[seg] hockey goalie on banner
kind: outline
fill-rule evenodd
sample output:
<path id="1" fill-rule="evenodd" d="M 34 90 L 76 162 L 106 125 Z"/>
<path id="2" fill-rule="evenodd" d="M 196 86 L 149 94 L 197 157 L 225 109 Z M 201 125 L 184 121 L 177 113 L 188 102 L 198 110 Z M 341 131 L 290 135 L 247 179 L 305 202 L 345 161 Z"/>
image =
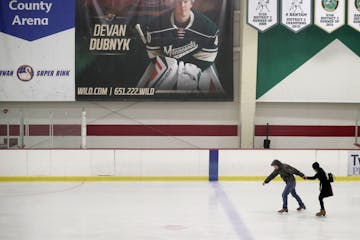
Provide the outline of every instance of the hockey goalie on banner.
<path id="1" fill-rule="evenodd" d="M 192 10 L 195 0 L 172 0 L 174 9 L 156 18 L 147 26 L 143 26 L 137 25 L 136 28 L 146 48 L 150 63 L 146 69 L 137 86 L 143 88 L 153 88 L 160 90 L 187 92 L 196 92 L 208 94 L 223 94 L 224 90 L 217 73 L 215 65 L 215 60 L 217 56 L 219 39 L 218 38 L 219 31 L 215 23 L 202 14 Z"/>

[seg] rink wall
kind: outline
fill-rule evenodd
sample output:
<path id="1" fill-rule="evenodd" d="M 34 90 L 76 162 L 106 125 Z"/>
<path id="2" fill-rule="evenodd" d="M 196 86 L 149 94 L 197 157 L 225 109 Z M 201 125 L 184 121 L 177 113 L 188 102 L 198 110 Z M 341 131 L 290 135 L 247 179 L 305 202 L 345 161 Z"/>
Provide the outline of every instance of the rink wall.
<path id="1" fill-rule="evenodd" d="M 253 180 L 261 180 L 272 171 L 270 164 L 273 159 L 278 159 L 294 166 L 309 176 L 314 173 L 311 167 L 312 162 L 318 161 L 328 172 L 332 172 L 340 180 L 357 179 L 353 177 L 348 178 L 348 164 L 349 154 L 355 152 L 351 150 L 232 150 L 228 149 L 218 150 L 210 150 L 206 149 L 196 150 L 187 149 L 181 150 L 120 150 L 115 149 L 99 150 L 0 150 L 0 180 L 4 181 L 53 180 L 63 181 L 94 180 L 114 181 L 149 180 L 159 181 L 202 180 L 242 180 L 246 181 Z"/>
<path id="2" fill-rule="evenodd" d="M 220 150 L 219 155 L 219 176 L 220 180 L 240 180 L 249 177 L 266 176 L 270 173 L 272 169 L 270 166 L 272 160 L 277 159 L 295 167 L 307 175 L 314 175 L 314 171 L 312 168 L 312 163 L 317 162 L 328 172 L 332 172 L 335 176 L 344 177 L 348 175 L 348 163 L 349 153 L 354 151 L 348 150 Z"/>
<path id="3" fill-rule="evenodd" d="M 209 172 L 209 150 L 4 150 L 0 152 L 0 176 L 34 176 L 57 177 L 76 177 L 113 176 L 122 177 L 123 179 L 144 178 L 148 179 L 161 177 L 164 179 L 184 179 L 188 178 L 191 180 L 201 179 L 206 180 Z"/>

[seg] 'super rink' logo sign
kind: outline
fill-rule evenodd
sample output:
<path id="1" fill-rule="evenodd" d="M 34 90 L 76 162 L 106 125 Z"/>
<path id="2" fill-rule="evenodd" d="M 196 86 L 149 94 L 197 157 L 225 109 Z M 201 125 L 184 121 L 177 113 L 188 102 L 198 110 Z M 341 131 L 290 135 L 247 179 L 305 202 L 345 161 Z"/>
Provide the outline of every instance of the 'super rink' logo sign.
<path id="1" fill-rule="evenodd" d="M 348 175 L 351 176 L 356 175 L 360 175 L 360 151 L 353 151 L 348 153 Z"/>
<path id="2" fill-rule="evenodd" d="M 8 34 L 25 40 L 32 41 L 57 33 L 74 27 L 75 17 L 75 5 L 74 0 L 0 0 L 0 32 Z"/>

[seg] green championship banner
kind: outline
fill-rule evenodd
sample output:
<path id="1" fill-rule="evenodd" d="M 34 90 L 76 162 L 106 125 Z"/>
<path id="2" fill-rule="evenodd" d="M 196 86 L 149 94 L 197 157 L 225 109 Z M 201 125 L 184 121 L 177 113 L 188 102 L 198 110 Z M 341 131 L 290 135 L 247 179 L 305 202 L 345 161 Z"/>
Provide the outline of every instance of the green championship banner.
<path id="1" fill-rule="evenodd" d="M 76 9 L 76 65 L 76 100 L 168 100 L 185 101 L 196 100 L 229 101 L 233 100 L 233 1 L 229 0 L 77 0 Z"/>

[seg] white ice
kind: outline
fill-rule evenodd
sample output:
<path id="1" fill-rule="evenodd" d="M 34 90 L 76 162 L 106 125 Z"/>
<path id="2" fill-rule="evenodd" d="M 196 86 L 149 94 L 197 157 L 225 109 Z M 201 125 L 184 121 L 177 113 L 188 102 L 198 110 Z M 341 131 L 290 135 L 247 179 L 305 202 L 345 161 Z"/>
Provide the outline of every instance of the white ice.
<path id="1" fill-rule="evenodd" d="M 107 183 L 0 183 L 0 240 L 131 240 L 136 239 L 173 240 L 203 240 L 212 239 L 217 240 L 258 239 L 265 240 L 300 239 L 304 240 L 317 239 L 329 240 L 360 239 L 360 183 L 337 183 L 333 185 L 335 196 L 324 200 L 328 215 L 322 218 L 313 216 L 319 210 L 318 197 L 318 182 L 298 182 L 297 190 L 307 206 L 307 210 L 303 212 L 296 212 L 297 203 L 289 196 L 289 213 L 281 215 L 275 212 L 281 208 L 281 193 L 284 183 L 275 182 L 263 187 L 260 182 L 230 182 L 210 183 L 206 182 L 148 183 Z"/>

